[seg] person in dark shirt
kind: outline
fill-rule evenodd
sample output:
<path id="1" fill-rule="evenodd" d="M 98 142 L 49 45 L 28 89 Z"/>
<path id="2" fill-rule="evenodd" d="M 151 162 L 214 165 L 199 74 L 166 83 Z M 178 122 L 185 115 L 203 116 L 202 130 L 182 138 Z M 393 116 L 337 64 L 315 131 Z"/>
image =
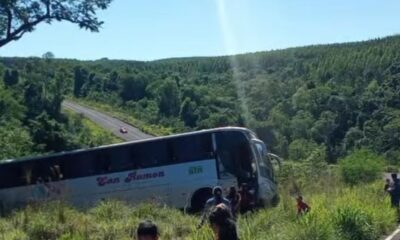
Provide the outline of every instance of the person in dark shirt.
<path id="1" fill-rule="evenodd" d="M 209 216 L 209 222 L 215 236 L 215 240 L 239 240 L 239 238 L 236 224 L 234 220 L 229 207 L 228 207 L 224 204 L 220 204 L 213 208 L 213 209 L 210 215 Z"/>
<path id="2" fill-rule="evenodd" d="M 232 214 L 235 219 L 236 219 L 240 209 L 241 196 L 240 195 L 237 191 L 235 186 L 231 186 L 229 192 L 227 196 L 227 198 L 230 202 Z"/>
<path id="3" fill-rule="evenodd" d="M 394 174 L 391 174 L 393 184 L 389 187 L 388 191 L 389 191 L 391 197 L 391 201 L 392 207 L 399 208 L 400 196 L 400 183 L 396 173 L 392 173 Z"/>
<path id="4" fill-rule="evenodd" d="M 392 183 L 391 187 L 389 187 L 388 191 L 390 195 L 391 199 L 391 203 L 392 207 L 396 209 L 398 218 L 398 222 L 400 222 L 400 210 L 399 206 L 400 202 L 400 181 L 398 178 L 396 173 L 392 173 L 391 175 L 392 179 Z"/>
<path id="5" fill-rule="evenodd" d="M 156 224 L 148 220 L 147 221 L 141 222 L 138 227 L 137 232 L 137 239 L 140 240 L 158 240 L 159 238 L 159 230 Z"/>
<path id="6" fill-rule="evenodd" d="M 241 200 L 240 201 L 240 212 L 243 214 L 249 211 L 253 211 L 255 203 L 254 200 L 254 196 L 246 183 L 242 183 L 239 193 L 240 193 Z"/>

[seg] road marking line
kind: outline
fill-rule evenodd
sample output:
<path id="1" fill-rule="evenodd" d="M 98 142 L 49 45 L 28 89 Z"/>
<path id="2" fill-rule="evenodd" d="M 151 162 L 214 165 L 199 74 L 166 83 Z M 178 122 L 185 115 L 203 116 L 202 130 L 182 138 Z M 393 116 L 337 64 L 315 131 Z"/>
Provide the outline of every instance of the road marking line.
<path id="1" fill-rule="evenodd" d="M 398 229 L 394 231 L 391 235 L 384 239 L 387 240 L 394 240 L 393 237 L 395 237 L 399 232 L 400 234 L 400 230 L 398 227 Z"/>

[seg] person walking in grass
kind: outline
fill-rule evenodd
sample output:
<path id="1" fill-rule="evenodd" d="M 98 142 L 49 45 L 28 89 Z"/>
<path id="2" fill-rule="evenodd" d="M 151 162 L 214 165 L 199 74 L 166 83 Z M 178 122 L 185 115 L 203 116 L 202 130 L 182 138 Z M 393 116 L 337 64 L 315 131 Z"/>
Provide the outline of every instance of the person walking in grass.
<path id="1" fill-rule="evenodd" d="M 213 231 L 215 236 L 215 240 L 239 240 L 239 237 L 236 224 L 233 218 L 230 208 L 224 204 L 220 204 L 215 207 L 214 207 L 209 216 L 209 220 L 210 226 Z"/>
<path id="2" fill-rule="evenodd" d="M 390 187 L 388 189 L 391 199 L 391 203 L 392 207 L 399 209 L 400 197 L 400 182 L 398 178 L 396 173 L 392 173 L 391 175 L 392 179 L 392 183 Z"/>
<path id="3" fill-rule="evenodd" d="M 301 216 L 307 213 L 311 210 L 311 207 L 305 202 L 304 201 L 302 196 L 300 195 L 296 198 L 297 204 L 297 215 L 300 216 Z"/>
<path id="4" fill-rule="evenodd" d="M 391 183 L 391 182 L 389 178 L 387 178 L 384 186 L 384 191 L 385 193 L 389 193 L 389 189 L 390 189 L 392 184 Z"/>
<path id="5" fill-rule="evenodd" d="M 391 193 L 390 192 L 392 188 L 393 184 L 389 178 L 387 178 L 385 179 L 384 192 L 384 196 L 386 197 L 387 195 L 391 196 Z"/>
<path id="6" fill-rule="evenodd" d="M 156 224 L 151 221 L 147 220 L 145 221 L 140 223 L 137 230 L 137 239 L 140 240 L 158 240 L 159 238 L 159 230 Z"/>

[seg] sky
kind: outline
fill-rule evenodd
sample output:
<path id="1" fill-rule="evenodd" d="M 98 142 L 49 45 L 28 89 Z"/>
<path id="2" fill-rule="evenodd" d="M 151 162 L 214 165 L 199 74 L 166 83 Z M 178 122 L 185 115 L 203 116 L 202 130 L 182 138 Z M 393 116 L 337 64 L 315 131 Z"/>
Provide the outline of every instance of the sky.
<path id="1" fill-rule="evenodd" d="M 50 25 L 44 23 L 38 26 L 34 32 L 26 34 L 23 38 L 0 48 L 0 56 L 17 56 L 22 57 L 39 56 L 51 50 L 57 58 L 71 58 L 89 60 L 102 58 L 136 60 L 151 60 L 176 57 L 211 56 L 261 51 L 308 45 L 366 40 L 400 33 L 400 0 L 394 0 L 202 0 L 114 0 L 108 9 L 98 13 L 99 18 L 105 22 L 98 34 L 82 30 L 74 24 L 54 22 Z"/>

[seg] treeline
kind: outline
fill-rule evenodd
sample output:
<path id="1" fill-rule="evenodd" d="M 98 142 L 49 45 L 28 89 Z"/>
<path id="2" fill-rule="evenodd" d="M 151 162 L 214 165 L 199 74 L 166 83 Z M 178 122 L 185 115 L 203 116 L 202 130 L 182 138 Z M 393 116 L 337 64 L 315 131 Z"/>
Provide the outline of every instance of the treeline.
<path id="1" fill-rule="evenodd" d="M 83 120 L 81 116 L 64 114 L 61 110 L 61 104 L 64 99 L 65 94 L 69 91 L 72 81 L 68 82 L 69 79 L 67 70 L 60 68 L 49 59 L 41 61 L 31 61 L 25 62 L 21 65 L 17 62 L 11 66 L 0 65 L 0 160 L 60 151 L 76 149 L 77 148 L 94 146 L 98 144 L 103 144 L 102 139 L 96 140 L 88 127 L 81 123 Z M 107 135 L 102 138 L 109 138 Z"/>
<path id="2" fill-rule="evenodd" d="M 107 60 L 92 61 L 4 58 L 0 60 L 10 82 L 15 75 L 23 75 L 33 79 L 39 75 L 46 80 L 45 89 L 61 84 L 65 85 L 64 92 L 49 91 L 54 95 L 48 101 L 61 101 L 54 96 L 61 96 L 65 93 L 80 99 L 99 102 L 121 109 L 141 120 L 153 125 L 160 125 L 171 128 L 175 132 L 231 125 L 246 126 L 255 130 L 262 139 L 267 142 L 270 149 L 284 157 L 294 160 L 308 159 L 314 151 L 323 152 L 327 162 L 333 162 L 358 148 L 369 148 L 384 155 L 394 162 L 400 162 L 400 63 L 399 59 L 400 37 L 395 36 L 382 39 L 356 43 L 313 46 L 225 57 L 215 57 L 170 59 L 148 62 Z M 35 114 L 29 112 L 33 111 L 37 114 L 41 108 L 26 102 L 28 119 L 36 118 Z M 52 78 L 46 71 L 36 72 L 39 68 L 48 69 L 45 64 L 52 64 Z M 57 115 L 51 115 L 58 109 L 48 109 L 49 115 L 56 119 Z M 57 108 L 58 104 L 49 104 L 53 108 Z M 17 94 L 21 99 L 21 90 Z"/>

